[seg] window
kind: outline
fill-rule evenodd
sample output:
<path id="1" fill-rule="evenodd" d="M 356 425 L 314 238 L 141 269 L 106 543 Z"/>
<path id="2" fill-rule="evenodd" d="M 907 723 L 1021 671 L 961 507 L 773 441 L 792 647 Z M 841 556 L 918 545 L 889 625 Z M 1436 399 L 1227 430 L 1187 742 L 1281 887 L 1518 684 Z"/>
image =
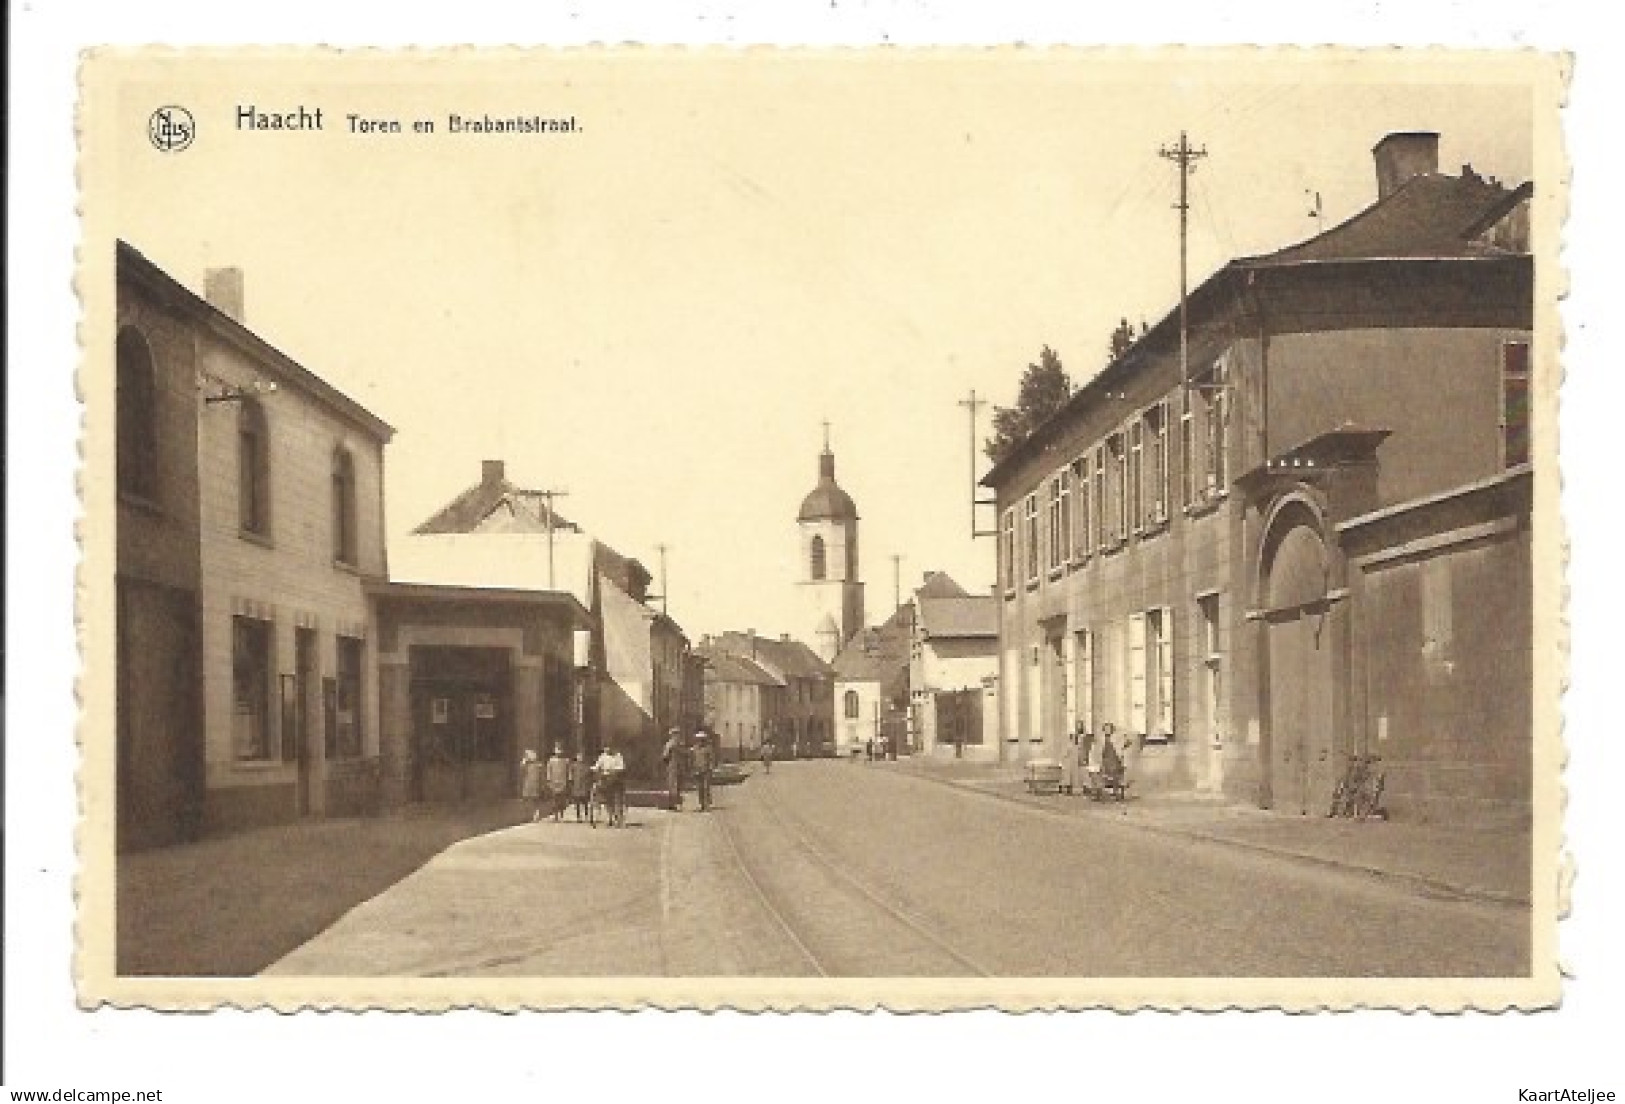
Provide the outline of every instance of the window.
<path id="1" fill-rule="evenodd" d="M 1221 724 L 1220 704 L 1222 700 L 1222 660 L 1220 630 L 1220 599 L 1217 593 L 1200 596 L 1198 600 L 1198 625 L 1200 633 L 1200 652 L 1204 673 L 1201 700 L 1207 714 L 1208 738 L 1216 746 L 1222 744 L 1223 736 Z"/>
<path id="2" fill-rule="evenodd" d="M 1106 450 L 1104 445 L 1099 445 L 1094 452 L 1094 494 L 1093 499 L 1095 548 L 1104 550 L 1108 542 L 1108 519 L 1106 471 Z"/>
<path id="3" fill-rule="evenodd" d="M 150 500 L 155 499 L 157 492 L 158 415 L 155 367 L 146 341 L 133 327 L 125 327 L 119 331 L 116 342 L 116 479 L 118 492 Z"/>
<path id="4" fill-rule="evenodd" d="M 1095 732 L 1094 704 L 1093 634 L 1087 629 L 1079 629 L 1075 634 L 1074 660 L 1075 664 L 1074 683 L 1077 695 L 1076 708 L 1076 722 L 1083 732 Z"/>
<path id="5" fill-rule="evenodd" d="M 1530 463 L 1530 344 L 1526 341 L 1510 341 L 1503 344 L 1501 349 L 1502 371 L 1502 441 L 1504 464 L 1507 468 Z"/>
<path id="6" fill-rule="evenodd" d="M 233 745 L 236 757 L 242 760 L 269 760 L 273 755 L 269 710 L 272 669 L 272 623 L 237 615 L 233 620 L 233 708 L 232 725 Z"/>
<path id="7" fill-rule="evenodd" d="M 332 521 L 333 558 L 340 563 L 354 565 L 358 562 L 356 534 L 356 492 L 353 460 L 348 450 L 338 447 L 333 454 L 331 479 L 332 489 L 331 499 Z"/>
<path id="8" fill-rule="evenodd" d="M 1109 513 L 1111 529 L 1107 543 L 1115 545 L 1126 539 L 1128 532 L 1127 460 L 1123 433 L 1119 432 L 1108 438 L 1107 449 L 1110 465 L 1110 476 L 1108 481 Z"/>
<path id="9" fill-rule="evenodd" d="M 1004 590 L 1016 590 L 1016 507 L 1012 506 L 1004 512 L 1004 524 L 999 527 L 999 558 L 1004 564 Z"/>
<path id="10" fill-rule="evenodd" d="M 814 580 L 825 580 L 827 567 L 825 543 L 821 535 L 815 535 L 812 539 L 810 547 L 810 577 Z"/>
<path id="11" fill-rule="evenodd" d="M 1146 737 L 1155 740 L 1167 740 L 1172 738 L 1174 730 L 1173 648 L 1171 610 L 1164 607 L 1146 611 L 1146 650 L 1148 703 Z"/>
<path id="12" fill-rule="evenodd" d="M 1146 615 L 1140 611 L 1129 615 L 1128 624 L 1128 668 L 1129 674 L 1128 731 L 1137 734 L 1147 733 L 1147 632 Z"/>
<path id="13" fill-rule="evenodd" d="M 336 722 L 327 735 L 327 755 L 331 758 L 358 758 L 362 753 L 363 726 L 362 709 L 362 672 L 363 640 L 339 635 L 336 639 Z M 485 701 L 483 697 L 475 701 L 476 731 L 495 730 L 495 703 Z M 492 741 L 479 741 L 482 745 Z"/>
<path id="14" fill-rule="evenodd" d="M 1187 508 L 1198 505 L 1197 485 L 1195 476 L 1197 464 L 1193 410 L 1188 393 L 1185 398 L 1185 406 L 1181 414 L 1179 447 L 1180 452 L 1182 500 Z"/>
<path id="15" fill-rule="evenodd" d="M 1142 530 L 1144 522 L 1143 494 L 1144 486 L 1144 465 L 1143 461 L 1144 443 L 1143 422 L 1137 419 L 1130 423 L 1127 429 L 1127 463 L 1125 477 L 1125 488 L 1127 496 L 1126 510 L 1128 524 L 1136 534 Z"/>
<path id="16" fill-rule="evenodd" d="M 1087 557 L 1093 546 L 1091 528 L 1089 461 L 1087 456 L 1081 456 L 1072 462 L 1070 483 L 1074 490 L 1074 500 L 1072 506 L 1073 534 L 1072 555 L 1080 559 Z"/>
<path id="17" fill-rule="evenodd" d="M 1166 521 L 1169 515 L 1168 416 L 1168 403 L 1164 400 L 1149 408 L 1144 414 L 1144 430 L 1147 452 L 1144 501 L 1146 526 L 1154 526 Z"/>
<path id="18" fill-rule="evenodd" d="M 848 719 L 858 719 L 860 715 L 860 703 L 858 693 L 854 690 L 847 690 L 844 695 L 844 716 Z"/>
<path id="19" fill-rule="evenodd" d="M 1203 486 L 1199 489 L 1205 497 L 1223 492 L 1228 482 L 1227 447 L 1228 428 L 1227 373 L 1225 362 L 1221 359 L 1197 385 L 1197 392 L 1201 397 L 1203 407 L 1204 437 L 1204 463 L 1202 473 Z"/>
<path id="20" fill-rule="evenodd" d="M 1067 473 L 1064 469 L 1051 477 L 1048 482 L 1048 554 L 1047 565 L 1051 571 L 1059 569 L 1069 557 L 1068 546 L 1070 533 L 1069 498 L 1067 487 Z"/>
<path id="21" fill-rule="evenodd" d="M 1024 500 L 1024 529 L 1023 538 L 1025 543 L 1026 565 L 1026 576 L 1029 582 L 1037 581 L 1039 573 L 1039 548 L 1040 526 L 1036 492 L 1027 494 Z"/>
<path id="22" fill-rule="evenodd" d="M 238 422 L 238 442 L 240 527 L 243 532 L 265 537 L 270 535 L 269 470 L 269 451 L 265 416 L 262 405 L 254 398 L 244 398 L 239 401 Z"/>

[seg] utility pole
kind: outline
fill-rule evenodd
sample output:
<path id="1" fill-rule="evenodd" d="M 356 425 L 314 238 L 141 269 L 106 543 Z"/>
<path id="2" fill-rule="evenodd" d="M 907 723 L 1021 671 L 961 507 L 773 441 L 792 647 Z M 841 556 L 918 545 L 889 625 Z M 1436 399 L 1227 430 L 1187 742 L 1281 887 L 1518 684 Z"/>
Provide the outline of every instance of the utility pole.
<path id="1" fill-rule="evenodd" d="M 667 575 L 667 564 L 666 553 L 669 546 L 663 542 L 656 545 L 660 560 L 660 592 L 661 610 L 662 614 L 667 614 L 667 596 L 668 592 Z"/>
<path id="2" fill-rule="evenodd" d="M 1159 151 L 1160 156 L 1175 163 L 1179 170 L 1179 201 L 1174 205 L 1179 213 L 1180 348 L 1180 371 L 1182 383 L 1182 417 L 1190 414 L 1190 385 L 1188 353 L 1188 181 L 1197 161 L 1207 156 L 1205 148 L 1191 147 L 1186 132 L 1181 130 L 1178 145 L 1173 147 L 1163 146 Z"/>
<path id="3" fill-rule="evenodd" d="M 899 554 L 893 554 L 891 557 L 894 567 L 894 610 L 901 608 L 900 589 L 900 562 L 903 557 Z"/>
<path id="4" fill-rule="evenodd" d="M 555 590 L 554 539 L 554 501 L 556 497 L 567 497 L 569 493 L 566 489 L 547 488 L 538 492 L 545 500 L 545 515 L 544 522 L 547 536 L 548 556 L 548 590 Z"/>
<path id="5" fill-rule="evenodd" d="M 967 399 L 958 401 L 958 405 L 967 408 L 969 416 L 969 456 L 971 535 L 973 539 L 982 536 L 995 535 L 998 530 L 978 530 L 975 507 L 989 503 L 978 498 L 976 474 L 977 413 L 979 408 L 987 405 L 987 400 L 979 398 L 973 388 Z"/>

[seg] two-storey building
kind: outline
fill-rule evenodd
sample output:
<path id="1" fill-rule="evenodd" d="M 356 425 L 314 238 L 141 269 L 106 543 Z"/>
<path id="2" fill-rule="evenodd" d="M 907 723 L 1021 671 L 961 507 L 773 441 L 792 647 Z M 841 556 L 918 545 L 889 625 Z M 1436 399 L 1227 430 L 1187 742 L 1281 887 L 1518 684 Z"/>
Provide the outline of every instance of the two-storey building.
<path id="1" fill-rule="evenodd" d="M 1343 223 L 1295 247 L 1231 261 L 1189 294 L 1187 324 L 1176 307 L 983 478 L 996 495 L 1002 760 L 1061 755 L 1071 734 L 1111 724 L 1137 738 L 1132 767 L 1143 786 L 1230 792 L 1285 811 L 1322 814 L 1349 753 L 1381 754 L 1394 815 L 1468 821 L 1528 815 L 1531 777 L 1530 361 L 1534 267 L 1528 240 L 1530 188 L 1437 171 L 1437 134 L 1391 134 L 1376 146 L 1377 202 Z"/>

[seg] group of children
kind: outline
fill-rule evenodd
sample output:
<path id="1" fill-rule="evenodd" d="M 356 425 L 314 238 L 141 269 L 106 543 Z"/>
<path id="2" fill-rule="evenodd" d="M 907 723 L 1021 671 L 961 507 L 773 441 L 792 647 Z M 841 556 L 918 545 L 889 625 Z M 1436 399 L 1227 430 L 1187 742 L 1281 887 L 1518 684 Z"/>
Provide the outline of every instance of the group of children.
<path id="1" fill-rule="evenodd" d="M 625 771 L 624 760 L 613 747 L 606 746 L 596 763 L 589 767 L 585 752 L 580 752 L 572 759 L 565 755 L 562 745 L 555 745 L 552 755 L 544 762 L 534 750 L 525 750 L 521 762 L 521 795 L 534 802 L 533 823 L 549 815 L 555 822 L 562 821 L 566 808 L 573 802 L 577 823 L 591 820 L 589 807 L 595 775 L 612 784 L 619 782 Z"/>

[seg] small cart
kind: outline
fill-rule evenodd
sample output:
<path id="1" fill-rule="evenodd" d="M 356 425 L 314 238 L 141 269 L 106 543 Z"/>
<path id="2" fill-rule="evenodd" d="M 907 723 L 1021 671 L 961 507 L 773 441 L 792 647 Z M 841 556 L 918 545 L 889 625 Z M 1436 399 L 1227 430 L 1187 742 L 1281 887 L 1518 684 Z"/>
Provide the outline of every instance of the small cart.
<path id="1" fill-rule="evenodd" d="M 1039 758 L 1026 762 L 1024 779 L 1027 792 L 1034 794 L 1045 793 L 1055 794 L 1060 792 L 1063 775 L 1062 765 L 1055 760 Z"/>

